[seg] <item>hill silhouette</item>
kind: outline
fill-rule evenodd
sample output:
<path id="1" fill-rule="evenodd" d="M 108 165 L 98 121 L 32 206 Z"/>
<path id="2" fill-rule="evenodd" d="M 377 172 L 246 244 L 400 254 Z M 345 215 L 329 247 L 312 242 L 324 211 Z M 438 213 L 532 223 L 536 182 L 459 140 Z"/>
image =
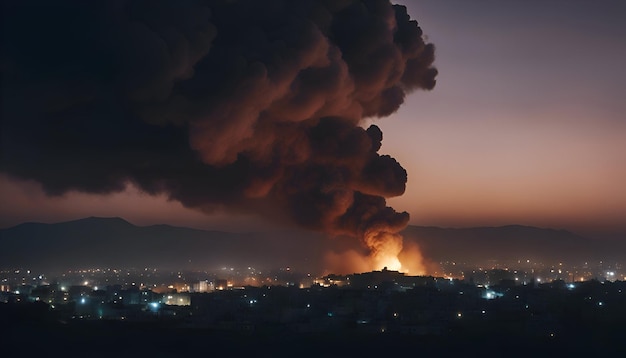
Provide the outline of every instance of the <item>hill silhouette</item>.
<path id="1" fill-rule="evenodd" d="M 228 265 L 260 265 L 272 263 L 279 265 L 288 265 L 290 261 L 307 260 L 306 255 L 293 255 L 294 260 L 281 260 L 290 245 L 278 242 L 268 233 L 239 233 L 203 230 L 165 225 L 137 226 L 121 218 L 108 218 L 91 217 L 73 221 L 50 224 L 36 223 L 26 223 L 0 230 L 0 266 L 5 267 L 107 267 L 155 267 L 176 269 Z"/>
<path id="2" fill-rule="evenodd" d="M 51 224 L 37 223 L 26 223 L 0 230 L 0 268 L 26 267 L 48 269 L 52 268 L 111 267 L 153 267 L 177 269 L 186 268 L 194 269 L 238 265 L 253 265 L 272 268 L 290 266 L 305 270 L 321 270 L 324 254 L 332 245 L 340 242 L 324 238 L 321 234 L 297 231 L 240 233 L 194 229 L 164 225 L 137 226 L 121 218 L 105 218 L 91 217 L 78 220 Z M 449 228 L 410 226 L 403 232 L 406 244 L 417 243 L 426 258 L 434 262 L 451 260 L 470 263 L 483 263 L 488 260 L 532 259 L 547 262 L 566 262 L 590 260 L 611 260 L 624 261 L 624 247 L 592 240 L 567 231 L 514 225 L 499 227 Z"/>

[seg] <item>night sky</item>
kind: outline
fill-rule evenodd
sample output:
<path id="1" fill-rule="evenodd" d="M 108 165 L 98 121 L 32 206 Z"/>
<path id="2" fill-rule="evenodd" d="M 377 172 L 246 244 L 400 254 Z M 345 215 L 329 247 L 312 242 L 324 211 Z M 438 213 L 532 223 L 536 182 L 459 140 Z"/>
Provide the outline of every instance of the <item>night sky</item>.
<path id="1" fill-rule="evenodd" d="M 363 240 L 373 252 L 385 250 L 407 224 L 455 227 L 520 224 L 569 229 L 593 235 L 626 232 L 626 69 L 626 4 L 622 1 L 405 1 L 393 8 L 387 1 L 161 1 L 78 2 L 74 1 L 3 1 L 2 84 L 2 160 L 0 168 L 0 226 L 7 227 L 27 221 L 54 222 L 92 216 L 118 216 L 140 225 L 162 223 L 202 228 L 245 230 L 273 227 L 295 227 Z"/>

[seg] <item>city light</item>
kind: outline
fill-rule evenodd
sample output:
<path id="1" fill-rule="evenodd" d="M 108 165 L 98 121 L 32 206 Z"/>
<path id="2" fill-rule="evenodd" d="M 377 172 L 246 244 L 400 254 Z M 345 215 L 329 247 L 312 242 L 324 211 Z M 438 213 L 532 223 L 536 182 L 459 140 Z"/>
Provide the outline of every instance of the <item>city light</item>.
<path id="1" fill-rule="evenodd" d="M 0 192 L 0 316 L 2 356 L 184 356 L 279 357 L 490 356 L 626 357 L 626 159 L 626 40 L 626 0 L 505 2 L 360 0 L 253 1 L 228 0 L 8 1 L 3 6 L 3 39 L 1 43 Z"/>

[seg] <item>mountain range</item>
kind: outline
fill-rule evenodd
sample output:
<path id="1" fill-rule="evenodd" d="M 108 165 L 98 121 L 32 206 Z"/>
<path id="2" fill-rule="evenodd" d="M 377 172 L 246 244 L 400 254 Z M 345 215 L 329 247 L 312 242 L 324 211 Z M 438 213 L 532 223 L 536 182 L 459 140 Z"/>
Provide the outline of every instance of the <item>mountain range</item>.
<path id="1" fill-rule="evenodd" d="M 326 252 L 341 243 L 341 239 L 329 239 L 318 233 L 295 231 L 238 233 L 195 229 L 165 225 L 136 226 L 121 218 L 89 218 L 52 224 L 26 223 L 0 230 L 0 268 L 28 267 L 46 269 L 60 269 L 90 267 L 155 267 L 172 269 L 231 266 L 285 267 L 290 266 L 305 270 L 318 270 Z M 626 245 L 620 242 L 595 241 L 567 231 L 516 225 L 497 227 L 449 228 L 410 226 L 403 231 L 405 245 L 418 244 L 425 259 L 435 262 L 452 261 L 478 264 L 491 260 L 533 259 L 548 262 L 569 262 L 599 260 L 626 261 Z"/>

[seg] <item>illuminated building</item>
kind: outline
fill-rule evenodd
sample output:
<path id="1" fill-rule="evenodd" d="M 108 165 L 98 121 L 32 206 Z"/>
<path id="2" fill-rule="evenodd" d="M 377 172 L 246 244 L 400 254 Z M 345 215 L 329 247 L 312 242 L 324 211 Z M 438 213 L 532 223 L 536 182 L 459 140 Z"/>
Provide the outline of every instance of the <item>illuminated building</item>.
<path id="1" fill-rule="evenodd" d="M 200 281 L 192 286 L 193 292 L 203 293 L 205 292 L 209 292 L 215 290 L 215 285 L 213 282 L 209 282 L 205 280 L 204 281 Z"/>

